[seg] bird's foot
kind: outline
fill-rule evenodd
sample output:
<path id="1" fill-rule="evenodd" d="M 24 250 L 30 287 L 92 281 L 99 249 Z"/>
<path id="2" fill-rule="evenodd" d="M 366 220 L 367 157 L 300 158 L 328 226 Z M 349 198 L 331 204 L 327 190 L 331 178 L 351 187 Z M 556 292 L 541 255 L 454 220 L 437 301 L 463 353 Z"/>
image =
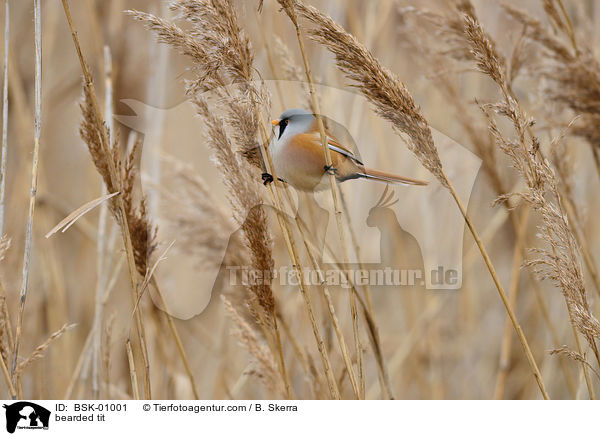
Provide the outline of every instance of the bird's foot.
<path id="1" fill-rule="evenodd" d="M 325 172 L 330 175 L 336 175 L 338 169 L 336 168 L 332 165 L 325 165 L 324 168 Z"/>
<path id="2" fill-rule="evenodd" d="M 262 177 L 263 183 L 265 186 L 268 184 L 273 182 L 274 180 L 273 176 L 270 174 L 266 172 L 264 173 L 262 173 Z"/>

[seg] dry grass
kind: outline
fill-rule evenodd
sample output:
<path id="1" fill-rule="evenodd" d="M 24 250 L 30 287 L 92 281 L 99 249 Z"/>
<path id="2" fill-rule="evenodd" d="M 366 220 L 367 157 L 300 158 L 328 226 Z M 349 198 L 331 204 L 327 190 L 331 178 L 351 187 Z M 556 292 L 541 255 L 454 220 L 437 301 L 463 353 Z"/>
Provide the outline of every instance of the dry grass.
<path id="1" fill-rule="evenodd" d="M 595 2 L 549 0 L 497 3 L 465 0 L 389 1 L 375 2 L 176 0 L 169 2 L 130 0 L 48 3 L 35 0 L 34 5 L 6 2 L 2 144 L 0 170 L 0 389 L 5 397 L 19 398 L 374 399 L 595 398 L 600 385 L 599 306 L 597 196 L 600 171 L 600 66 L 596 52 L 600 40 L 593 20 L 600 12 Z M 340 185 L 330 176 L 332 190 L 315 200 L 279 182 L 269 154 L 270 120 L 294 105 L 324 115 L 319 124 L 343 121 L 369 165 L 399 172 L 428 175 L 430 184 L 450 198 L 452 209 L 466 220 L 461 290 L 445 291 L 356 283 L 343 265 L 371 269 L 370 254 L 382 255 L 379 268 L 421 261 L 410 249 L 409 231 L 449 212 L 436 202 L 418 204 L 407 187 L 382 192 L 382 186 L 350 181 Z M 483 163 L 468 203 L 459 195 L 451 156 L 444 155 L 444 134 L 475 153 Z M 145 137 L 115 120 L 127 120 L 131 109 L 154 125 L 158 138 L 140 128 Z M 208 270 L 212 292 L 200 314 L 185 299 L 204 290 Z M 319 229 L 321 202 L 331 209 L 330 236 Z M 156 115 L 120 100 L 135 99 L 167 110 Z M 325 279 L 333 270 L 348 282 L 346 289 Z M 260 280 L 244 282 L 244 268 L 263 272 Z M 375 219 L 383 210 L 394 211 L 394 220 L 384 225 Z M 191 315 L 178 317 L 170 305 L 188 307 Z M 273 173 L 276 182 L 263 186 L 261 172 Z M 377 224 L 370 228 L 356 219 L 361 213 Z"/>

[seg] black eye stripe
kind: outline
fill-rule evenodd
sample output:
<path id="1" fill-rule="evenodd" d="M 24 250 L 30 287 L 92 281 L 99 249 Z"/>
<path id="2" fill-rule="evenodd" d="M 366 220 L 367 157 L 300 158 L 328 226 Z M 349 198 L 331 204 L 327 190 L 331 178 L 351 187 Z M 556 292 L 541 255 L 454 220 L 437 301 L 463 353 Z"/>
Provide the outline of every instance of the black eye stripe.
<path id="1" fill-rule="evenodd" d="M 280 139 L 285 129 L 289 123 L 289 120 L 287 119 L 283 119 L 285 120 L 281 120 L 279 124 L 279 134 L 278 139 Z"/>

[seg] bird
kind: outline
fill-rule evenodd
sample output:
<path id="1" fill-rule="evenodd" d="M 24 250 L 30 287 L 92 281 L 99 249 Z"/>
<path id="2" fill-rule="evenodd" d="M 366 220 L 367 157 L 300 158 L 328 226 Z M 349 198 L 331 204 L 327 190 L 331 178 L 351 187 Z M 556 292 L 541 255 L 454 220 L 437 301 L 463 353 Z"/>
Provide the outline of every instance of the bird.
<path id="1" fill-rule="evenodd" d="M 325 159 L 317 119 L 313 114 L 303 109 L 294 108 L 286 110 L 276 119 L 272 121 L 274 134 L 269 145 L 273 165 L 278 179 L 302 191 L 321 191 L 331 186 L 325 174 L 334 174 L 338 182 L 342 182 L 353 179 L 362 179 L 373 180 L 389 184 L 418 185 L 427 185 L 426 182 L 365 167 L 363 163 L 350 149 L 342 144 L 329 132 L 325 130 L 328 146 L 330 151 L 332 164 L 328 166 Z M 273 181 L 273 176 L 266 172 L 261 175 L 265 185 Z"/>

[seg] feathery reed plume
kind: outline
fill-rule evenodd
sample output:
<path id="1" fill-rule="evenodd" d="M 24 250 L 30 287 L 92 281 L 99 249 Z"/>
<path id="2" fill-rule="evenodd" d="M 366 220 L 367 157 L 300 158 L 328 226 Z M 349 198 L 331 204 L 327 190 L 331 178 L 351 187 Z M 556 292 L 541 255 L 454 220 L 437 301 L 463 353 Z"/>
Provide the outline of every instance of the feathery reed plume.
<path id="1" fill-rule="evenodd" d="M 448 72 L 454 69 L 448 57 L 461 61 L 471 59 L 473 55 L 463 44 L 455 45 L 441 51 L 432 51 L 428 56 L 436 71 L 433 76 L 435 85 L 440 89 L 448 104 L 454 107 L 454 118 L 460 125 L 482 162 L 482 168 L 487 176 L 496 197 L 508 193 L 506 186 L 514 185 L 511 175 L 501 174 L 503 161 L 498 158 L 498 149 L 487 127 L 487 123 L 482 123 L 471 114 L 467 102 L 462 101 L 457 81 Z M 426 38 L 439 38 L 439 33 L 443 33 L 445 41 L 461 41 L 463 29 L 462 20 L 453 16 L 449 18 L 437 14 L 406 8 L 398 11 L 403 14 L 408 12 L 428 19 L 439 32 L 433 32 L 414 23 L 403 34 L 403 38 L 410 43 L 410 47 L 416 50 L 423 48 L 421 37 Z M 513 204 L 504 202 L 516 238 L 508 293 L 509 301 L 512 307 L 516 307 L 522 273 L 522 263 L 527 254 L 526 244 L 527 234 L 524 230 L 527 226 L 530 208 L 524 207 L 518 217 Z M 510 318 L 506 315 L 500 353 L 494 398 L 499 399 L 503 398 L 510 367 L 513 333 Z M 522 68 L 527 47 L 522 34 L 516 44 L 511 58 L 509 80 L 515 80 Z M 572 395 L 576 397 L 576 389 L 565 360 L 561 358 L 560 363 Z M 554 333 L 553 321 L 548 314 L 543 300 L 536 299 L 541 308 L 545 320 Z M 457 6 L 465 15 L 474 16 L 474 10 L 469 2 L 463 2 Z M 538 285 L 534 281 L 533 285 L 536 290 Z M 510 177 L 508 184 L 504 179 Z M 560 343 L 555 339 L 554 344 Z"/>
<path id="2" fill-rule="evenodd" d="M 278 64 L 282 70 L 284 80 L 299 82 L 304 82 L 305 75 L 300 66 L 294 62 L 294 58 L 289 48 L 281 38 L 275 36 L 275 54 L 277 57 Z M 312 104 L 310 96 L 310 91 L 307 89 L 306 93 L 302 96 L 303 98 L 300 107 L 310 111 L 312 110 Z M 329 118 L 321 118 L 327 130 Z M 321 107 L 321 95 L 316 95 L 318 102 Z M 316 82 L 320 82 L 320 78 L 315 74 L 314 79 Z"/>
<path id="3" fill-rule="evenodd" d="M 549 351 L 551 355 L 558 355 L 565 356 L 572 360 L 579 362 L 584 365 L 591 369 L 598 379 L 600 379 L 600 375 L 590 363 L 586 360 L 584 356 L 577 352 L 570 349 L 565 345 L 560 347 Z"/>
<path id="4" fill-rule="evenodd" d="M 598 174 L 600 175 L 600 148 L 598 140 L 600 136 L 598 125 L 600 121 L 600 106 L 597 102 L 600 97 L 600 64 L 589 47 L 577 43 L 569 18 L 559 0 L 557 8 L 553 1 L 546 1 L 545 10 L 552 22 L 558 20 L 562 23 L 558 28 L 571 40 L 572 49 L 548 30 L 536 19 L 513 7 L 504 5 L 504 9 L 511 17 L 524 26 L 523 33 L 548 55 L 535 57 L 535 63 L 530 69 L 535 77 L 540 78 L 539 83 L 546 84 L 542 89 L 542 95 L 548 100 L 554 102 L 561 112 L 571 111 L 578 115 L 578 120 L 569 130 L 575 135 L 584 138 L 590 146 Z M 583 259 L 592 279 L 596 291 L 600 296 L 600 278 L 593 255 L 582 233 L 581 219 L 571 187 L 568 182 L 567 166 L 555 166 L 560 179 L 565 211 L 572 224 L 574 235 L 580 247 Z M 549 117 L 557 126 L 561 124 L 555 109 Z M 560 8 L 564 19 L 557 13 Z"/>
<path id="5" fill-rule="evenodd" d="M 329 169 L 332 165 L 332 157 L 327 141 L 327 135 L 325 131 L 325 124 L 321 115 L 320 103 L 315 90 L 313 77 L 303 40 L 303 32 L 297 18 L 294 0 L 277 0 L 294 26 L 300 52 L 302 57 L 305 75 L 307 81 L 310 99 L 310 106 L 315 117 L 318 129 L 325 163 Z M 360 384 L 359 388 L 355 393 L 359 399 L 364 398 L 365 392 L 365 379 L 363 349 L 360 336 L 359 323 L 355 292 L 351 290 L 349 294 L 350 309 L 358 371 L 358 377 Z M 346 237 L 346 231 L 342 218 L 341 195 L 336 177 L 333 172 L 328 172 L 327 177 L 329 181 L 330 190 L 338 232 L 344 264 L 349 265 L 349 254 Z M 351 367 L 347 367 L 348 371 L 353 371 Z M 353 382 L 353 387 L 357 386 Z"/>
<path id="6" fill-rule="evenodd" d="M 75 327 L 75 324 L 64 324 L 60 329 L 50 335 L 46 341 L 38 346 L 32 353 L 31 355 L 17 365 L 15 372 L 15 376 L 18 377 L 21 375 L 24 370 L 34 362 L 44 357 L 45 352 L 50 345 L 67 331 Z"/>
<path id="7" fill-rule="evenodd" d="M 0 283 L 0 357 L 6 362 L 8 362 L 12 352 L 12 335 L 6 298 L 2 285 Z M 0 239 L 0 262 L 3 261 L 6 253 L 10 247 L 10 239 L 3 235 Z"/>
<path id="8" fill-rule="evenodd" d="M 443 174 L 442 165 L 427 122 L 406 87 L 397 76 L 381 65 L 367 49 L 352 35 L 347 32 L 330 18 L 313 7 L 297 2 L 296 7 L 300 14 L 316 26 L 309 30 L 311 38 L 325 47 L 335 55 L 338 67 L 353 82 L 353 86 L 360 90 L 370 101 L 379 115 L 390 122 L 397 133 L 409 135 L 408 147 L 425 167 L 434 175 L 443 186 L 447 186 L 447 181 Z"/>
<path id="9" fill-rule="evenodd" d="M 84 98 L 80 106 L 83 116 L 80 132 L 81 137 L 88 146 L 90 154 L 98 172 L 102 177 L 108 192 L 121 192 L 118 196 L 111 198 L 110 204 L 110 210 L 116 220 L 120 220 L 117 197 L 121 199 L 125 213 L 125 221 L 131 240 L 134 262 L 138 273 L 142 276 L 146 274 L 148 261 L 156 249 L 156 228 L 151 224 L 147 214 L 145 197 L 136 205 L 133 198 L 133 194 L 137 172 L 134 163 L 141 140 L 136 141 L 124 160 L 120 156 L 120 152 L 117 137 L 113 143 L 108 154 L 102 143 L 104 134 L 108 138 L 108 131 L 106 125 L 101 122 L 104 133 L 98 130 L 98 121 L 92 103 L 89 87 L 84 86 Z M 115 168 L 117 180 L 112 180 L 110 168 L 111 164 Z"/>
<path id="10" fill-rule="evenodd" d="M 204 265 L 212 265 L 216 267 L 222 264 L 240 266 L 246 264 L 248 254 L 239 233 L 235 231 L 235 222 L 214 196 L 204 180 L 196 174 L 191 166 L 169 155 L 163 155 L 162 158 L 165 163 L 165 176 L 175 181 L 176 188 L 172 190 L 164 190 L 160 193 L 167 197 L 180 207 L 168 209 L 166 218 L 188 243 L 175 245 L 172 249 L 181 250 L 191 255 Z M 225 252 L 225 258 L 220 258 L 228 242 L 231 248 Z"/>
<path id="11" fill-rule="evenodd" d="M 547 15 L 560 31 L 570 39 L 571 47 L 548 29 L 537 19 L 523 11 L 510 5 L 504 4 L 503 8 L 509 16 L 524 26 L 524 32 L 528 38 L 540 47 L 546 56 L 538 56 L 536 68 L 531 68 L 532 73 L 540 78 L 546 79 L 543 94 L 548 99 L 558 104 L 559 108 L 570 109 L 575 113 L 581 115 L 581 119 L 573 128 L 573 134 L 583 137 L 590 145 L 598 172 L 600 175 L 600 131 L 598 127 L 600 119 L 600 65 L 591 48 L 584 44 L 578 44 L 572 29 L 567 13 L 560 14 L 553 1 L 545 0 L 544 7 Z"/>
<path id="12" fill-rule="evenodd" d="M 170 8 L 179 13 L 179 18 L 189 21 L 193 26 L 193 31 L 185 32 L 173 23 L 143 12 L 128 11 L 135 19 L 143 22 L 147 28 L 157 34 L 159 41 L 173 46 L 192 59 L 198 78 L 186 83 L 186 91 L 205 120 L 209 133 L 211 147 L 229 193 L 236 222 L 241 225 L 251 254 L 251 264 L 257 271 L 272 271 L 271 238 L 263 208 L 253 206 L 263 204 L 254 175 L 240 158 L 238 151 L 251 163 L 261 165 L 256 152 L 258 127 L 257 110 L 260 103 L 264 104 L 264 93 L 252 84 L 252 55 L 247 38 L 238 25 L 230 1 L 213 2 L 190 0 L 170 3 Z M 274 299 L 269 281 L 251 286 L 250 293 L 264 311 L 256 320 L 273 321 Z M 236 127 L 228 130 L 226 125 L 214 115 L 206 98 L 199 94 L 207 91 L 213 91 L 226 102 L 227 124 Z"/>
<path id="13" fill-rule="evenodd" d="M 10 351 L 8 345 L 8 336 L 10 333 L 8 330 L 8 324 L 4 315 L 0 315 L 0 356 L 5 362 L 8 361 Z M 4 295 L 0 295 L 0 303 L 3 307 L 6 303 Z"/>
<path id="14" fill-rule="evenodd" d="M 97 170 L 102 177 L 108 193 L 122 192 L 124 181 L 124 176 L 118 149 L 110 143 L 110 135 L 100 109 L 93 80 L 88 66 L 83 56 L 67 0 L 62 0 L 63 9 L 69 25 L 73 41 L 84 77 L 83 90 L 84 98 L 81 107 L 83 119 L 80 129 L 80 134 L 86 143 Z M 128 220 L 136 217 L 137 211 L 127 209 L 122 195 L 116 195 L 112 203 L 111 211 L 120 229 L 125 249 L 129 273 L 131 298 L 135 314 L 136 330 L 144 364 L 144 394 L 146 399 L 151 398 L 149 363 L 143 320 L 140 307 L 136 303 L 138 299 L 138 287 L 139 281 L 138 272 L 141 268 L 136 263 L 136 253 Z M 140 250 L 137 250 L 138 262 L 144 261 Z M 142 249 L 145 255 L 151 254 L 148 249 L 152 244 Z M 142 244 L 140 239 L 135 242 L 138 249 Z M 140 206 L 141 213 L 144 214 L 144 207 Z"/>
<path id="15" fill-rule="evenodd" d="M 245 244 L 249 250 L 251 265 L 257 271 L 265 272 L 268 276 L 273 269 L 272 250 L 272 242 L 264 209 L 260 206 L 262 199 L 257 189 L 258 185 L 253 179 L 249 172 L 249 168 L 243 165 L 239 156 L 234 152 L 234 148 L 226 133 L 223 123 L 212 114 L 206 101 L 199 96 L 194 100 L 198 111 L 203 117 L 208 129 L 209 145 L 214 153 L 217 165 L 224 176 L 224 180 L 230 194 L 230 199 L 236 222 L 240 225 L 245 237 Z M 272 322 L 273 318 L 275 302 L 269 279 L 262 280 L 249 284 L 250 294 L 263 310 L 264 314 L 257 314 L 257 320 Z"/>
<path id="16" fill-rule="evenodd" d="M 277 364 L 274 360 L 272 355 L 268 349 L 258 338 L 254 330 L 244 319 L 233 306 L 228 299 L 222 296 L 222 300 L 226 310 L 235 325 L 233 332 L 238 338 L 241 343 L 255 359 L 255 364 L 257 368 L 254 370 L 250 370 L 250 374 L 255 376 L 264 382 L 265 386 L 272 391 L 285 395 L 285 389 L 278 374 Z"/>
<path id="17" fill-rule="evenodd" d="M 261 160 L 270 169 L 270 158 L 265 159 L 264 145 L 257 141 L 262 109 L 268 105 L 268 96 L 264 90 L 253 83 L 253 55 L 247 36 L 239 25 L 231 1 L 182 0 L 170 2 L 170 8 L 178 13 L 178 18 L 188 21 L 193 29 L 186 33 L 174 24 L 145 13 L 134 11 L 127 12 L 158 35 L 159 40 L 176 48 L 193 60 L 196 78 L 186 83 L 186 92 L 197 108 L 199 114 L 203 116 L 209 132 L 210 141 L 217 163 L 229 192 L 235 219 L 242 227 L 252 266 L 264 274 L 265 279 L 249 286 L 250 306 L 258 324 L 273 330 L 281 373 L 289 397 L 290 393 L 275 312 L 275 302 L 271 285 L 271 272 L 273 268 L 271 241 L 264 208 L 255 206 L 263 203 L 258 190 L 258 185 L 247 163 L 261 168 Z M 226 124 L 216 118 L 205 97 L 201 94 L 206 91 L 213 91 L 219 100 L 225 103 Z M 263 126 L 263 140 L 268 140 Z"/>
<path id="18" fill-rule="evenodd" d="M 10 249 L 11 241 L 6 235 L 2 235 L 1 237 L 0 235 L 0 262 L 4 260 L 5 257 L 8 250 Z"/>
<path id="19" fill-rule="evenodd" d="M 0 320 L 0 365 L 7 387 L 12 399 L 17 398 L 17 392 L 12 380 L 8 367 L 8 362 L 14 347 L 12 336 L 12 331 L 8 311 L 5 292 L 1 284 L 0 285 L 0 303 L 1 307 Z M 3 236 L 0 251 L 3 257 L 7 240 Z"/>
<path id="20" fill-rule="evenodd" d="M 549 398 L 536 363 L 526 338 L 518 322 L 485 248 L 454 188 L 445 174 L 434 143 L 428 123 L 405 86 L 395 75 L 381 65 L 366 48 L 329 17 L 313 7 L 296 2 L 296 7 L 300 14 L 315 26 L 310 32 L 311 38 L 325 47 L 334 54 L 339 68 L 374 106 L 377 113 L 383 118 L 391 122 L 394 129 L 399 135 L 406 134 L 409 138 L 407 145 L 419 160 L 438 180 L 442 186 L 448 188 L 463 216 L 468 227 L 472 234 L 486 264 L 520 341 L 540 390 L 545 399 Z M 493 47 L 484 44 L 483 49 L 488 53 L 493 53 Z M 492 71 L 499 80 L 499 68 Z"/>
<path id="21" fill-rule="evenodd" d="M 504 101 L 480 106 L 488 118 L 490 131 L 499 147 L 511 160 L 518 172 L 523 178 L 527 187 L 524 192 L 504 195 L 498 198 L 502 202 L 514 195 L 524 200 L 540 213 L 542 218 L 540 237 L 550 245 L 551 249 L 533 249 L 540 257 L 525 263 L 534 268 L 540 277 L 552 280 L 562 291 L 574 323 L 589 343 L 596 356 L 600 360 L 595 341 L 598 336 L 598 321 L 592 314 L 588 303 L 579 258 L 580 254 L 578 245 L 563 208 L 558 188 L 558 181 L 550 164 L 541 154 L 539 141 L 532 131 L 534 121 L 524 113 L 518 101 L 510 91 L 503 74 L 492 75 L 493 70 L 502 72 L 503 68 L 498 61 L 499 55 L 486 49 L 491 45 L 479 22 L 471 16 L 464 15 L 465 38 L 478 64 L 484 64 L 480 71 L 490 76 L 498 85 L 504 97 Z M 516 137 L 511 139 L 504 135 L 493 118 L 492 113 L 508 118 L 512 124 Z"/>
<path id="22" fill-rule="evenodd" d="M 275 42 L 275 53 L 277 57 L 279 65 L 282 70 L 284 79 L 294 81 L 302 81 L 304 77 L 302 70 L 293 60 L 293 56 L 288 47 L 279 37 L 275 36 L 274 40 Z"/>
<path id="23" fill-rule="evenodd" d="M 525 141 L 525 134 L 531 130 L 532 120 L 526 120 L 526 115 L 522 114 L 520 121 L 517 116 L 520 107 L 512 89 L 513 82 L 521 70 L 525 68 L 530 71 L 540 70 L 532 67 L 533 59 L 537 59 L 538 51 L 534 50 L 530 41 L 536 39 L 543 41 L 542 45 L 549 46 L 550 58 L 556 57 L 566 59 L 570 57 L 569 48 L 558 39 L 545 30 L 537 20 L 533 19 L 509 6 L 505 6 L 509 13 L 518 15 L 522 18 L 523 30 L 515 46 L 509 64 L 498 51 L 492 37 L 479 25 L 472 4 L 467 0 L 457 4 L 452 14 L 446 16 L 429 12 L 418 12 L 435 26 L 448 42 L 448 46 L 442 51 L 441 55 L 459 62 L 468 61 L 476 65 L 478 70 L 491 77 L 499 87 L 504 97 L 504 104 L 484 105 L 485 108 L 503 115 L 510 119 L 521 142 Z M 539 142 L 535 139 L 536 144 L 527 151 L 528 146 L 504 148 L 505 153 L 516 158 L 519 162 L 516 166 L 524 172 L 532 185 L 543 183 L 531 168 L 535 166 L 536 159 L 545 161 L 537 155 Z M 567 162 L 566 154 L 561 154 L 559 159 L 553 159 L 565 194 L 563 206 L 571 225 L 574 225 L 571 215 L 577 218 L 576 214 L 568 211 L 576 211 L 572 205 L 569 178 L 570 169 Z M 582 253 L 595 284 L 597 280 L 594 263 L 588 250 L 581 244 L 582 238 L 578 237 L 577 228 L 573 227 L 573 234 L 582 249 Z M 559 149 L 564 148 L 561 139 L 554 139 L 551 154 L 555 156 Z M 511 209 L 508 203 L 512 196 L 497 188 L 498 197 L 508 200 L 504 204 Z M 550 326 L 552 321 L 546 316 L 545 303 L 538 298 L 538 302 L 542 307 L 542 311 Z M 486 171 L 494 168 L 485 162 L 487 154 L 482 154 Z M 591 386 L 585 365 L 586 383 Z M 575 334 L 575 342 L 579 343 L 579 337 Z M 530 53 L 525 62 L 525 53 Z M 590 396 L 594 393 L 590 388 Z M 537 284 L 533 287 L 537 290 Z M 498 183 L 493 184 L 500 187 Z M 497 143 L 497 139 L 492 140 Z"/>
<path id="24" fill-rule="evenodd" d="M 133 198 L 133 191 L 135 186 L 135 182 L 138 172 L 134 165 L 138 148 L 141 144 L 141 140 L 135 142 L 133 147 L 129 152 L 122 168 L 123 173 L 122 178 L 122 196 L 126 214 L 126 220 L 130 232 L 134 253 L 135 263 L 139 274 L 142 276 L 146 275 L 148 270 L 148 261 L 152 256 L 156 248 L 156 237 L 157 229 L 150 221 L 147 211 L 146 202 L 146 198 L 142 197 L 138 204 L 136 205 Z"/>

